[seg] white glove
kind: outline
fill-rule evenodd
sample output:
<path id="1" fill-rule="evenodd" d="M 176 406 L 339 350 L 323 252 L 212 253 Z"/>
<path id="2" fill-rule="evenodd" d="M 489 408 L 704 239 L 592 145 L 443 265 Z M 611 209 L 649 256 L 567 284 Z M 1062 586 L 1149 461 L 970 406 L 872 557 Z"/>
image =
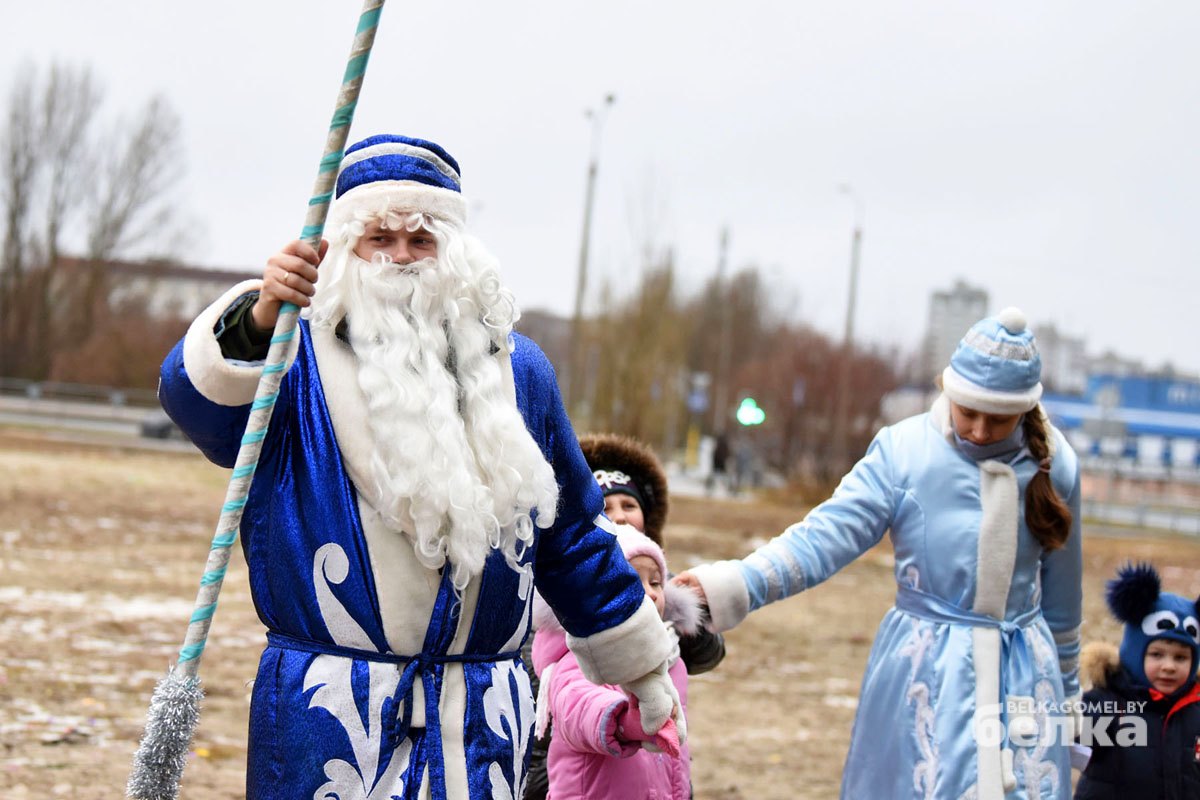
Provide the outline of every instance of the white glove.
<path id="1" fill-rule="evenodd" d="M 681 657 L 680 645 L 679 644 L 680 639 L 679 634 L 673 621 L 664 621 L 664 625 L 667 629 L 672 641 L 672 652 L 668 657 L 666 662 L 668 666 L 673 666 L 677 660 Z"/>
<path id="2" fill-rule="evenodd" d="M 687 737 L 686 723 L 682 710 L 678 693 L 668 673 L 667 661 L 663 661 L 654 670 L 641 677 L 622 685 L 623 689 L 637 698 L 640 709 L 642 728 L 647 735 L 652 735 L 658 732 L 669 718 L 674 718 L 680 742 L 685 742 Z"/>

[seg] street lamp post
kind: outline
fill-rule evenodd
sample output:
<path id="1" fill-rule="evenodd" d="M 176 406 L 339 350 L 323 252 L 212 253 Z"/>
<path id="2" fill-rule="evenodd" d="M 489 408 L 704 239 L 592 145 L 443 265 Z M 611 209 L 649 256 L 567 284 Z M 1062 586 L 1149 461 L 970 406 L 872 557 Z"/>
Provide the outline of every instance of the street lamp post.
<path id="1" fill-rule="evenodd" d="M 849 276 L 849 293 L 838 373 L 837 399 L 833 429 L 832 455 L 835 461 L 834 465 L 836 474 L 842 474 L 849 465 L 847 457 L 847 429 L 849 413 L 850 374 L 853 346 L 853 332 L 862 232 L 863 209 L 860 199 L 849 184 L 843 184 L 838 188 L 842 192 L 849 195 L 854 205 L 854 219 Z"/>
<path id="2" fill-rule="evenodd" d="M 588 109 L 585 113 L 592 122 L 590 157 L 586 181 L 584 213 L 571 332 L 570 363 L 563 392 L 568 410 L 572 410 L 582 400 L 584 348 L 583 335 L 583 300 L 586 292 L 591 223 L 598 164 L 600 135 L 606 113 L 615 101 L 615 94 L 608 93 L 598 110 Z"/>
<path id="3" fill-rule="evenodd" d="M 718 436 L 724 435 L 726 431 L 727 418 L 729 414 L 729 391 L 732 339 L 732 293 L 727 291 L 726 274 L 728 257 L 729 237 L 728 227 L 723 227 L 720 232 L 717 274 L 717 292 L 719 319 L 719 332 L 718 355 L 715 373 L 714 400 L 714 433 Z"/>

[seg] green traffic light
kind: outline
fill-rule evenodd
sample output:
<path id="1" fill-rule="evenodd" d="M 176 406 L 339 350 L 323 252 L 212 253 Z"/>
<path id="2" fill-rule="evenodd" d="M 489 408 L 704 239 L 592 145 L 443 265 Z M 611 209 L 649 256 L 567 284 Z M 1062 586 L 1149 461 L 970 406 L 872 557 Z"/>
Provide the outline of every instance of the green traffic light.
<path id="1" fill-rule="evenodd" d="M 765 420 L 766 416 L 765 411 L 758 406 L 754 398 L 748 397 L 742 400 L 736 412 L 736 418 L 739 423 L 744 426 L 753 426 L 762 424 Z"/>

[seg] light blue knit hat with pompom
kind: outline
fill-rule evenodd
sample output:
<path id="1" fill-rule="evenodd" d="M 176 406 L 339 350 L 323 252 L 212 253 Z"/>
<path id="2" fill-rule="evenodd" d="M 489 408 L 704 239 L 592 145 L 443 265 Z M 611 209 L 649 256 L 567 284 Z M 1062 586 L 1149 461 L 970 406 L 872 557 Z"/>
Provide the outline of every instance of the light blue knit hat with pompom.
<path id="1" fill-rule="evenodd" d="M 1040 381 L 1041 360 L 1033 333 L 1028 328 L 1024 314 L 1018 308 L 1008 307 L 995 316 L 978 321 L 962 338 L 942 375 L 943 390 L 948 397 L 958 405 L 986 413 L 1005 415 L 1021 414 L 1035 408 L 1044 390 Z"/>

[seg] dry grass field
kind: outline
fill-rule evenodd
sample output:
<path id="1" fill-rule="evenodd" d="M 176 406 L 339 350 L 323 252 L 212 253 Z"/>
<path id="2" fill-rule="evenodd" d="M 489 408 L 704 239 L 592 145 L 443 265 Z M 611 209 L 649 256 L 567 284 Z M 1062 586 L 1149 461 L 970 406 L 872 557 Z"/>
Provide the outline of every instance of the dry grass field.
<path id="1" fill-rule="evenodd" d="M 228 475 L 193 454 L 147 453 L 110 446 L 73 446 L 14 429 L 0 429 L 0 795 L 7 800 L 58 798 L 101 800 L 120 798 L 151 690 L 176 655 Z M 757 613 L 728 637 L 728 658 L 717 671 L 693 680 L 689 703 L 697 800 L 835 798 L 862 670 L 876 625 L 892 599 L 891 554 L 885 543 L 810 593 Z M 229 571 L 202 671 L 208 694 L 181 795 L 187 800 L 233 799 L 242 795 L 248 690 L 264 635 L 254 615 L 239 551 Z M 1170 590 L 1200 594 L 1200 543 L 1192 539 L 1086 527 L 1085 638 L 1117 638 L 1119 631 L 1103 610 L 1102 584 L 1125 558 L 1149 558 L 1159 565 Z M 739 555 L 799 517 L 801 508 L 675 498 L 669 530 L 669 559 L 676 570 L 703 560 Z"/>

